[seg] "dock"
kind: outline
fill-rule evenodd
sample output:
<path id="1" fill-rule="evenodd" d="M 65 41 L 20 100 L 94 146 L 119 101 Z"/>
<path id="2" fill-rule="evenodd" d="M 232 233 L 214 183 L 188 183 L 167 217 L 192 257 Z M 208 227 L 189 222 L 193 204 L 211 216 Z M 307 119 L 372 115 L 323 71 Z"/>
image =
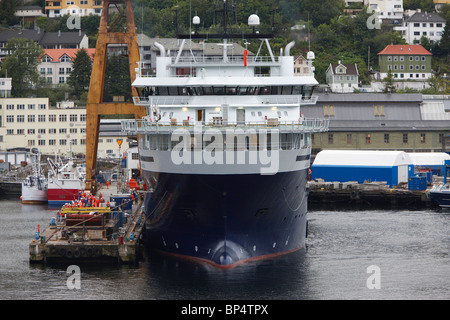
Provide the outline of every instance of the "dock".
<path id="1" fill-rule="evenodd" d="M 328 182 L 320 181 L 308 181 L 309 194 L 308 201 L 309 205 L 314 207 L 336 205 L 352 205 L 368 207 L 381 207 L 395 209 L 412 209 L 429 208 L 429 209 L 440 208 L 437 204 L 429 195 L 429 189 L 425 189 L 419 190 L 411 189 L 406 185 L 400 185 L 395 187 L 391 187 L 381 182 L 374 182 L 361 184 L 356 182 Z"/>
<path id="2" fill-rule="evenodd" d="M 30 263 L 65 262 L 69 261 L 76 262 L 116 262 L 120 264 L 136 263 L 140 257 L 142 246 L 141 242 L 144 229 L 145 216 L 143 207 L 142 192 L 137 191 L 138 197 L 134 199 L 128 199 L 129 194 L 117 194 L 117 188 L 111 185 L 108 190 L 104 187 L 100 191 L 105 201 L 103 205 L 95 207 L 62 207 L 57 216 L 52 218 L 48 227 L 41 231 L 37 231 L 29 246 Z M 109 200 L 117 200 L 115 202 Z"/>

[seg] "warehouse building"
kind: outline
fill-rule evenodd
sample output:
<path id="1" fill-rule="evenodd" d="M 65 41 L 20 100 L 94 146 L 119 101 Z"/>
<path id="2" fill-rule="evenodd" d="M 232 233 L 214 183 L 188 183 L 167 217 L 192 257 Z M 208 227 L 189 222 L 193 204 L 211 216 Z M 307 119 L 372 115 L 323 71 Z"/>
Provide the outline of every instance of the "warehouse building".
<path id="1" fill-rule="evenodd" d="M 355 181 L 359 183 L 370 182 L 386 182 L 387 185 L 394 186 L 400 183 L 407 183 L 410 170 L 413 170 L 413 163 L 408 154 L 402 151 L 374 151 L 352 150 L 325 150 L 318 153 L 311 168 L 312 179 L 321 179 L 332 182 L 342 182 Z"/>

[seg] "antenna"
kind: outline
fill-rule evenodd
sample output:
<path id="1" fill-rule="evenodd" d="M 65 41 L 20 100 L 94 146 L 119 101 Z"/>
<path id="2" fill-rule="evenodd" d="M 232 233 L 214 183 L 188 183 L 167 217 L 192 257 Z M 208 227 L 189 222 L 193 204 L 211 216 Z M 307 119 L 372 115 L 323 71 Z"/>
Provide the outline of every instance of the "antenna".
<path id="1" fill-rule="evenodd" d="M 308 51 L 311 51 L 310 44 L 310 26 L 309 11 L 308 13 Z"/>

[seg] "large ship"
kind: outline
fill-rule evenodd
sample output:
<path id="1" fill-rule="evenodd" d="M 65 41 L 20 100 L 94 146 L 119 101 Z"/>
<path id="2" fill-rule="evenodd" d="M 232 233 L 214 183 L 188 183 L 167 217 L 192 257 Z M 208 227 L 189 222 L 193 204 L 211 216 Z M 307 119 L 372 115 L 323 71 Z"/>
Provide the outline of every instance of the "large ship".
<path id="1" fill-rule="evenodd" d="M 201 35 L 197 31 L 178 36 L 180 43 L 178 54 L 172 58 L 162 44 L 154 43 L 161 50 L 157 59 L 156 76 L 138 75 L 133 84 L 140 96 L 133 97 L 135 105 L 146 105 L 147 114 L 143 119 L 122 121 L 122 130 L 138 137 L 141 173 L 149 190 L 145 198 L 146 226 L 146 238 L 150 247 L 159 251 L 212 264 L 219 267 L 228 268 L 250 261 L 275 256 L 304 248 L 307 229 L 307 184 L 313 133 L 327 131 L 328 121 L 321 119 L 307 119 L 301 115 L 301 105 L 316 104 L 317 97 L 312 96 L 313 87 L 318 84 L 314 77 L 312 62 L 315 54 L 308 52 L 307 72 L 301 76 L 294 76 L 294 58 L 289 53 L 295 42 L 289 43 L 280 56 L 274 56 L 269 41 L 271 35 L 258 33 L 259 17 L 251 14 L 248 22 L 253 31 L 235 34 L 225 26 L 222 33 Z M 218 43 L 208 42 L 208 46 L 219 46 L 222 50 L 221 57 L 193 56 L 189 41 L 199 40 L 204 42 L 219 37 L 223 41 Z M 268 56 L 250 54 L 247 50 L 237 56 L 233 49 L 232 39 L 261 41 L 261 46 L 266 46 Z M 224 0 L 223 18 L 228 16 L 228 4 Z M 198 25 L 200 17 L 194 16 L 193 24 Z"/>

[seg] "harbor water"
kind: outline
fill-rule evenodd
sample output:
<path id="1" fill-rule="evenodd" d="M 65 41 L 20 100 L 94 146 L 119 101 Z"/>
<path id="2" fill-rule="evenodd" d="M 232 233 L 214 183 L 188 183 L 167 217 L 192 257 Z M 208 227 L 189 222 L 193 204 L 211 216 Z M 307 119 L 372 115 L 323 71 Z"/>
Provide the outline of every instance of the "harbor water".
<path id="1" fill-rule="evenodd" d="M 0 300 L 34 300 L 38 299 L 79 300 L 105 299 L 140 300 L 313 300 L 343 299 L 347 300 L 370 299 L 417 299 L 421 300 L 438 299 L 450 299 L 450 211 L 362 210 L 346 210 L 342 209 L 326 210 L 309 210 L 307 249 L 274 259 L 239 266 L 231 270 L 220 270 L 190 262 L 146 252 L 142 261 L 136 265 L 79 265 L 79 287 L 71 286 L 68 264 L 60 265 L 30 265 L 28 247 L 34 236 L 39 224 L 41 229 L 46 228 L 57 211 L 48 209 L 46 205 L 22 205 L 18 199 L 0 199 Z"/>

